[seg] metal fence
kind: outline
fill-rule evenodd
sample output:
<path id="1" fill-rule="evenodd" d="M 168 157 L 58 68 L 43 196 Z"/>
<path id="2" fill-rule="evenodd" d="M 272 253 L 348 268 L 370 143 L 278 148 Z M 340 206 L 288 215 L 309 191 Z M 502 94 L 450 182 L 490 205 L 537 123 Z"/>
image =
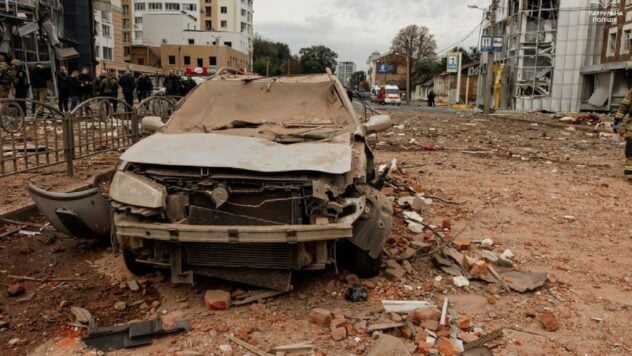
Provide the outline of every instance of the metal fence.
<path id="1" fill-rule="evenodd" d="M 0 159 L 0 178 L 11 175 L 66 162 L 67 174 L 72 177 L 74 160 L 109 151 L 125 148 L 140 139 L 142 133 L 140 125 L 143 116 L 159 116 L 166 122 L 176 107 L 179 98 L 158 96 L 147 98 L 133 108 L 121 99 L 106 97 L 97 97 L 86 100 L 70 112 L 61 112 L 56 108 L 48 104 L 36 103 L 30 100 L 0 99 L 0 145 L 2 152 Z M 33 106 L 33 112 L 38 114 L 29 116 L 25 114 L 28 106 Z M 37 105 L 42 105 L 38 110 Z"/>

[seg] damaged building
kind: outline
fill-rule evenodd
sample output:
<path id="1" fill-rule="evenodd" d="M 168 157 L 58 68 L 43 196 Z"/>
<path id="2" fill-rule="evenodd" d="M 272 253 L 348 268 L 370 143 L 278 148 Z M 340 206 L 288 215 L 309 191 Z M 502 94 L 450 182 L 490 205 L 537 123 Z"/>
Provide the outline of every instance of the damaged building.
<path id="1" fill-rule="evenodd" d="M 494 35 L 503 37 L 503 50 L 495 55 L 492 106 L 502 109 L 560 111 L 578 111 L 583 100 L 587 100 L 583 82 L 589 79 L 581 74 L 582 68 L 600 63 L 603 24 L 593 20 L 591 13 L 601 6 L 590 0 L 499 0 L 497 6 Z M 482 35 L 491 34 L 489 15 Z M 480 76 L 479 88 L 484 88 L 485 76 Z M 482 92 L 479 92 L 479 104 L 482 104 Z M 486 63 L 487 53 L 483 53 L 483 63 Z"/>

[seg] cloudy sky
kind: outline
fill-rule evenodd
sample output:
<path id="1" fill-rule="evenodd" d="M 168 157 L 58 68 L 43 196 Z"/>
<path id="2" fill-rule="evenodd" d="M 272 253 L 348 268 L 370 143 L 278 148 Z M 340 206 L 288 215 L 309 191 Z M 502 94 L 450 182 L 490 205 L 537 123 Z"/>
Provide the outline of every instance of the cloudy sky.
<path id="1" fill-rule="evenodd" d="M 297 54 L 300 48 L 318 44 L 326 45 L 339 54 L 338 61 L 352 60 L 361 69 L 365 69 L 368 56 L 376 50 L 382 53 L 388 50 L 392 39 L 402 27 L 412 24 L 427 26 L 434 35 L 437 42 L 438 51 L 444 50 L 461 40 L 480 23 L 482 14 L 480 10 L 466 8 L 468 3 L 483 7 L 489 5 L 490 0 L 298 0 L 254 0 L 254 31 L 268 39 L 289 44 L 293 53 Z M 464 48 L 477 44 L 478 29 L 474 34 L 462 44 Z"/>

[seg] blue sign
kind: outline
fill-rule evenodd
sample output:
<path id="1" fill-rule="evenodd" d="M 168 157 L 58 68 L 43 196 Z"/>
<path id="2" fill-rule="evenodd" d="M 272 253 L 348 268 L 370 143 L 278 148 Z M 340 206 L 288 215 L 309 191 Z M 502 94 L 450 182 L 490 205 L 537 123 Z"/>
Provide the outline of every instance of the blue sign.
<path id="1" fill-rule="evenodd" d="M 503 52 L 503 44 L 504 40 L 503 36 L 482 36 L 481 39 L 481 49 L 480 47 L 481 52 Z"/>
<path id="2" fill-rule="evenodd" d="M 395 65 L 391 65 L 383 63 L 378 63 L 377 66 L 377 73 L 394 73 L 395 71 Z"/>

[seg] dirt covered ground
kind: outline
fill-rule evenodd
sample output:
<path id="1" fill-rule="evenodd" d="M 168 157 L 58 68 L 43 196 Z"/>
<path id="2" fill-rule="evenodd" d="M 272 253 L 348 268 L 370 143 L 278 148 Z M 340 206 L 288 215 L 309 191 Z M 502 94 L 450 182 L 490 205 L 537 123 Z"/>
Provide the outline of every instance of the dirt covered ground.
<path id="1" fill-rule="evenodd" d="M 396 159 L 400 171 L 383 191 L 394 198 L 411 195 L 402 182 L 436 199 L 421 211 L 425 223 L 448 228 L 454 236 L 471 242 L 471 249 L 477 249 L 477 242 L 489 237 L 494 243 L 490 250 L 500 253 L 509 248 L 519 271 L 548 271 L 548 280 L 543 287 L 529 293 L 507 292 L 497 284 L 471 280 L 469 287 L 455 287 L 451 276 L 439 270 L 427 257 L 409 257 L 410 271 L 400 279 L 385 275 L 361 281 L 370 294 L 366 303 L 345 301 L 348 271 L 305 272 L 294 275 L 294 292 L 225 311 L 210 311 L 202 301 L 206 289 L 224 289 L 238 295 L 247 287 L 206 279 L 194 287 L 171 285 L 159 275 L 140 280 L 140 289 L 132 292 L 124 281 L 131 277 L 124 268 L 122 258 L 105 247 L 63 237 L 46 229 L 38 236 L 13 235 L 0 241 L 0 282 L 7 287 L 19 281 L 9 276 L 30 276 L 39 280 L 22 282 L 25 292 L 20 296 L 0 295 L 1 320 L 0 345 L 1 354 L 22 354 L 61 355 L 94 353 L 77 340 L 84 328 L 75 326 L 71 306 L 87 308 L 100 326 L 160 315 L 167 324 L 181 318 L 189 319 L 192 332 L 163 338 L 141 349 L 116 351 L 117 355 L 209 354 L 243 354 L 247 352 L 228 338 L 232 335 L 266 351 L 277 345 L 311 341 L 318 353 L 330 355 L 365 354 L 375 345 L 378 335 L 365 330 L 375 324 L 403 321 L 401 316 L 383 312 L 381 300 L 425 300 L 440 306 L 447 296 L 451 320 L 468 317 L 472 325 L 459 332 L 479 336 L 503 328 L 504 336 L 488 343 L 494 354 L 525 355 L 632 354 L 632 332 L 628 326 L 632 315 L 632 223 L 626 194 L 632 186 L 622 178 L 623 150 L 620 140 L 612 135 L 564 126 L 558 127 L 500 118 L 488 118 L 472 113 L 402 107 L 390 110 L 396 127 L 371 139 L 379 164 Z M 385 254 L 385 268 L 395 263 L 408 267 L 399 257 L 415 234 L 407 229 L 402 218 L 403 209 L 394 201 L 396 220 Z M 310 322 L 308 316 L 314 307 L 330 310 L 335 319 L 344 319 L 346 336 L 336 341 L 328 324 L 322 327 Z M 400 339 L 411 354 L 420 354 L 420 335 L 431 335 L 432 324 L 413 325 L 416 338 L 400 327 L 383 331 Z M 556 317 L 559 327 L 556 331 L 546 331 L 538 317 L 547 309 Z M 1 180 L 2 186 L 21 184 L 25 179 L 13 177 Z M 114 309 L 116 302 L 126 302 L 125 310 Z M 0 233 L 15 227 L 3 226 Z M 37 217 L 32 222 L 43 224 Z"/>

